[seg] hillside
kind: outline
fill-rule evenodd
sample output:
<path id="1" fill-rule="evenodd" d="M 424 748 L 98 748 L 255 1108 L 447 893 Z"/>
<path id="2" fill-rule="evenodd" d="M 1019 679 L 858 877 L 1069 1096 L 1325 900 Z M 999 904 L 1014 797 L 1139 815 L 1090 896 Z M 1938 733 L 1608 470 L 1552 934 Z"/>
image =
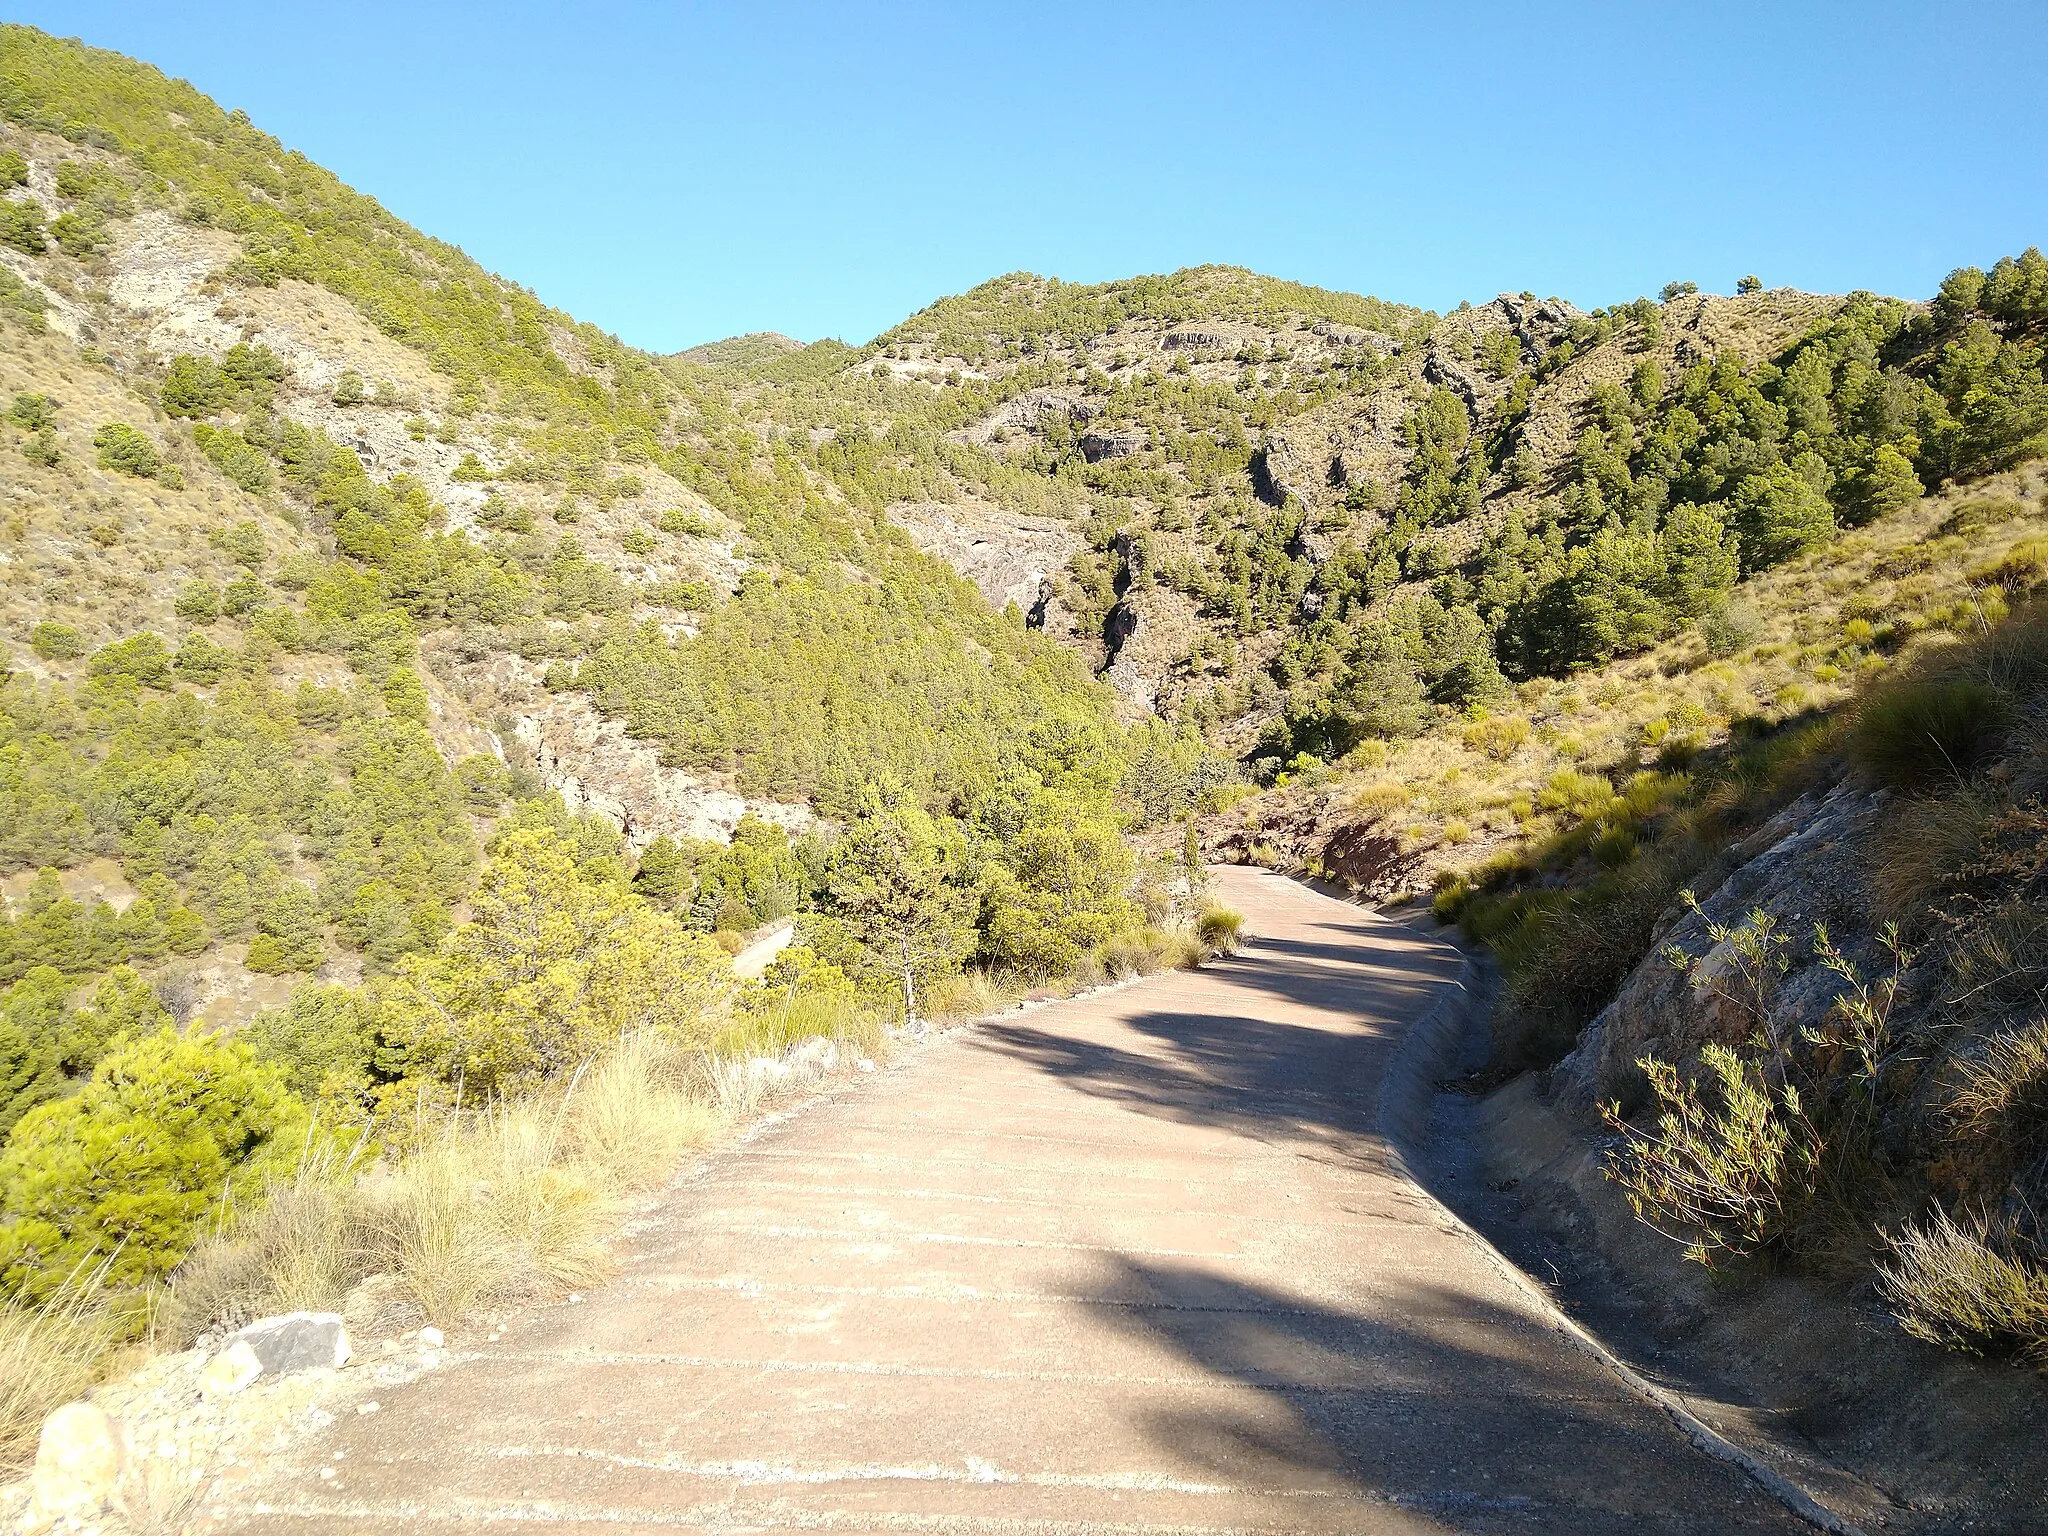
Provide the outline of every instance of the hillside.
<path id="1" fill-rule="evenodd" d="M 0 45 L 0 1287 L 36 1302 L 103 1265 L 126 1307 L 184 1269 L 203 1223 L 319 1151 L 312 1126 L 345 1127 L 400 1162 L 489 1101 L 536 1103 L 657 1039 L 681 1097 L 730 1094 L 732 1061 L 822 1035 L 871 1047 L 924 1014 L 1205 958 L 1236 930 L 1202 902 L 1201 853 L 1331 876 L 1376 900 L 1428 893 L 1507 969 L 1492 1074 L 1578 1062 L 1579 1097 L 1648 1090 L 1631 1052 L 1656 1030 L 1583 1032 L 1654 956 L 1685 881 L 1725 877 L 1808 788 L 1845 781 L 1837 733 L 1868 690 L 1994 632 L 2047 575 L 2048 263 L 2036 251 L 1957 271 L 1929 301 L 1684 284 L 1606 311 L 1518 293 L 1444 315 L 1216 266 L 1089 286 L 1014 273 L 937 302 L 862 346 L 760 333 L 656 357 L 558 313 L 149 65 L 9 26 Z M 2020 824 L 2037 690 L 1981 679 L 2002 736 L 1940 878 L 1962 880 L 1976 834 Z M 759 981 L 730 974 L 746 934 L 792 917 L 798 938 Z M 131 1177 L 154 1191 L 147 1219 L 116 1219 Z M 209 1128 L 165 1150 L 156 1129 L 189 1112 Z M 2002 1164 L 1968 1193 L 2034 1188 Z"/>

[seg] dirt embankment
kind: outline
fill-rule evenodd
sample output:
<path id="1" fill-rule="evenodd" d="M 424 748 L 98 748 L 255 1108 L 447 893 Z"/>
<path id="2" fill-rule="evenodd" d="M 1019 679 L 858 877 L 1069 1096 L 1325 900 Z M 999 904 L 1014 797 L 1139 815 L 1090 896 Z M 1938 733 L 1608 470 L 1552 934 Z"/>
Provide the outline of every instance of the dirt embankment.
<path id="1" fill-rule="evenodd" d="M 1641 1373 L 1679 1393 L 1693 1412 L 1733 1442 L 1751 1448 L 1861 1529 L 1940 1536 L 1963 1531 L 2021 1536 L 2048 1531 L 2048 1459 L 2041 1450 L 2048 1423 L 2048 1380 L 2022 1367 L 1952 1354 L 1905 1335 L 1871 1292 L 1779 1273 L 1722 1280 L 1684 1259 L 1681 1248 L 1637 1219 L 1603 1167 L 1614 1139 L 1589 1132 L 1546 1100 L 1537 1074 L 1525 1074 L 1484 1097 L 1439 1095 L 1427 1172 L 1435 1191 Z M 1467 1064 L 1484 1059 L 1484 1019 L 1474 1017 Z"/>

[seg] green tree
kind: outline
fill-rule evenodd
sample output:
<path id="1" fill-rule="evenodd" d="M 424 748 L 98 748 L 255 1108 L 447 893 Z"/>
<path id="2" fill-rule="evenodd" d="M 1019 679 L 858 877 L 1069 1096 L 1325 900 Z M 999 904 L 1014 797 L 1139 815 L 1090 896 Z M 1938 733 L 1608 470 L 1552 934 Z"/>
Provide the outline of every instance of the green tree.
<path id="1" fill-rule="evenodd" d="M 1868 465 L 1845 478 L 1841 498 L 1845 521 L 1858 526 L 1911 506 L 1926 493 L 1907 455 L 1891 444 L 1880 444 Z"/>
<path id="2" fill-rule="evenodd" d="M 186 354 L 173 358 L 158 396 L 164 411 L 169 415 L 195 418 L 209 416 L 220 410 L 224 402 L 225 386 L 219 367 L 208 358 Z"/>
<path id="3" fill-rule="evenodd" d="M 112 422 L 99 427 L 93 438 L 100 466 L 140 478 L 155 478 L 163 468 L 163 461 L 156 447 L 146 435 L 126 423 Z"/>
<path id="4" fill-rule="evenodd" d="M 1826 497 L 1790 465 L 1782 462 L 1741 479 L 1729 501 L 1730 519 L 1740 541 L 1740 551 L 1745 569 L 1753 571 L 1777 564 L 1830 541 L 1837 531 L 1833 510 Z"/>
<path id="5" fill-rule="evenodd" d="M 887 777 L 864 785 L 858 793 L 855 812 L 834 851 L 830 892 L 834 910 L 871 976 L 886 978 L 901 990 L 906 1018 L 916 1018 L 919 988 L 957 969 L 972 945 L 972 895 L 958 883 L 955 856 L 929 816 L 900 781 Z"/>
<path id="6" fill-rule="evenodd" d="M 0 1287 L 31 1302 L 46 1296 L 69 1276 L 105 1261 L 110 1282 L 118 1286 L 162 1278 L 181 1260 L 196 1238 L 206 1214 L 233 1181 L 252 1172 L 273 1146 L 294 1147 L 305 1116 L 274 1069 L 258 1063 L 246 1044 L 162 1030 L 115 1046 L 96 1066 L 89 1083 L 74 1096 L 35 1107 L 16 1124 L 0 1157 Z"/>
<path id="7" fill-rule="evenodd" d="M 47 248 L 43 208 L 32 199 L 0 202 L 0 243 L 32 255 L 42 254 Z"/>
<path id="8" fill-rule="evenodd" d="M 314 970 L 324 958 L 324 921 L 318 902 L 312 890 L 296 881 L 287 880 L 257 914 L 257 934 L 252 941 L 244 964 L 249 970 L 261 973 L 276 974 Z"/>
<path id="9" fill-rule="evenodd" d="M 980 929 L 983 952 L 994 962 L 1043 976 L 1066 972 L 1086 953 L 1137 922 L 1138 914 L 1127 893 L 1134 862 L 1113 821 L 1089 817 L 1054 793 L 1042 790 L 1033 796 L 1028 818 L 984 873 Z"/>
<path id="10" fill-rule="evenodd" d="M 408 1075 L 462 1081 L 467 1092 L 483 1095 L 520 1089 L 569 1070 L 630 1030 L 655 1030 L 694 1042 L 707 1039 L 729 1001 L 733 984 L 729 959 L 717 946 L 687 930 L 609 877 L 591 878 L 578 868 L 573 845 L 552 827 L 536 826 L 502 835 L 470 904 L 472 916 L 434 955 L 410 957 L 387 993 L 378 1028 L 391 1043 L 391 1060 Z"/>

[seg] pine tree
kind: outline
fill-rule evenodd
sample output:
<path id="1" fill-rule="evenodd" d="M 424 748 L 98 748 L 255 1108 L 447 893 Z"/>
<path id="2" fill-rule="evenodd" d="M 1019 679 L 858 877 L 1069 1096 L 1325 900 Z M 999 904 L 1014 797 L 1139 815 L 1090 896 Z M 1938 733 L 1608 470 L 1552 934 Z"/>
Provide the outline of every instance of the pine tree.
<path id="1" fill-rule="evenodd" d="M 831 895 L 838 915 L 871 968 L 901 986 L 906 1018 L 917 1018 L 919 985 L 956 969 L 972 943 L 971 896 L 955 882 L 952 857 L 932 821 L 901 782 L 888 776 L 861 787 L 856 812 L 836 849 Z"/>

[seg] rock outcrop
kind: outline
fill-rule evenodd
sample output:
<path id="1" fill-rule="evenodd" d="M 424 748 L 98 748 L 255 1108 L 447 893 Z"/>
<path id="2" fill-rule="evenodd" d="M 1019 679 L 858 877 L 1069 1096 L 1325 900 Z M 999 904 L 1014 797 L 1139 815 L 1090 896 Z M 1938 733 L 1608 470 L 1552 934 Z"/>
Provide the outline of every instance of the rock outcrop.
<path id="1" fill-rule="evenodd" d="M 1769 1032 L 1776 1043 L 1824 1021 L 1844 985 L 1814 954 L 1815 924 L 1823 924 L 1850 961 L 1869 977 L 1884 958 L 1869 927 L 1871 903 L 1863 872 L 1863 850 L 1884 807 L 1885 795 L 1846 783 L 1802 796 L 1722 859 L 1718 881 L 1699 881 L 1697 911 L 1680 902 L 1664 913 L 1648 955 L 1629 976 L 1613 1002 L 1590 1023 L 1576 1049 L 1553 1072 L 1551 1089 L 1559 1109 L 1583 1119 L 1596 1118 L 1600 1104 L 1619 1100 L 1627 1110 L 1641 1104 L 1648 1086 L 1637 1061 L 1651 1054 L 1690 1070 L 1707 1042 L 1738 1045 L 1757 1027 L 1750 990 L 1738 972 L 1738 939 L 1714 941 L 1710 926 L 1734 934 L 1753 926 L 1755 913 L 1767 918 L 1785 969 L 1768 991 Z"/>
<path id="2" fill-rule="evenodd" d="M 1010 511 L 963 499 L 953 503 L 901 503 L 889 507 L 889 516 L 920 549 L 943 560 L 959 574 L 974 583 L 991 605 L 1000 610 L 1013 602 L 1028 618 L 1043 607 L 1052 594 L 1052 580 L 1082 544 L 1077 532 L 1055 519 Z"/>

